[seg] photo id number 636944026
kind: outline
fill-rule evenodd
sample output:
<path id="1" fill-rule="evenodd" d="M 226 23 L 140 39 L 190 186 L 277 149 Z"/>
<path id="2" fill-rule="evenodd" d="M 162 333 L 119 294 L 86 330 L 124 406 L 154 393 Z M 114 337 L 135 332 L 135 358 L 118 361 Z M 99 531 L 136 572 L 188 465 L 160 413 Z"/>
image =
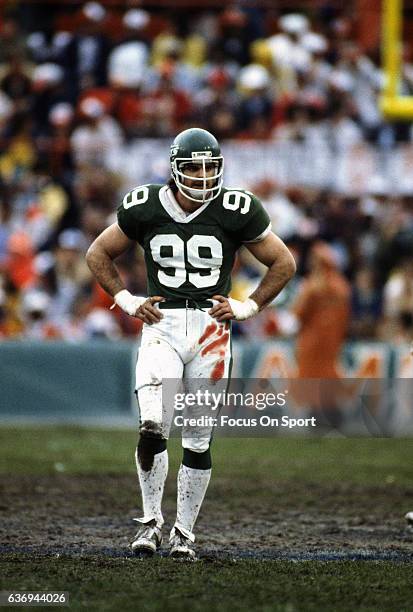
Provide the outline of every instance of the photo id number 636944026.
<path id="1" fill-rule="evenodd" d="M 69 592 L 63 592 L 41 591 L 37 592 L 33 591 L 14 591 L 0 591 L 0 606 L 65 606 L 69 605 Z"/>

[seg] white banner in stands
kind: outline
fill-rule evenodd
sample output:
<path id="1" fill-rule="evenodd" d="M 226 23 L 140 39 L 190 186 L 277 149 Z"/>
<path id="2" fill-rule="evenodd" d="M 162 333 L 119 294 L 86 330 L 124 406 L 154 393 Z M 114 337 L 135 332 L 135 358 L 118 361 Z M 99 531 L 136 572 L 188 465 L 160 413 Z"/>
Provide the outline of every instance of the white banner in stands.
<path id="1" fill-rule="evenodd" d="M 329 188 L 351 196 L 366 194 L 380 183 L 380 189 L 392 195 L 413 194 L 413 179 L 410 172 L 413 161 L 413 145 L 406 145 L 390 150 L 381 150 L 366 144 L 357 145 L 333 152 L 327 145 L 316 148 L 293 142 L 282 143 L 233 140 L 224 143 L 222 148 L 225 159 L 225 184 L 234 187 L 253 188 L 260 180 L 269 179 L 282 186 L 305 186 L 315 188 Z M 154 182 L 165 182 L 169 177 L 169 148 L 172 140 L 146 139 L 138 139 L 120 149 L 109 151 L 105 162 L 108 168 L 124 177 L 122 191 L 126 192 L 136 185 Z"/>

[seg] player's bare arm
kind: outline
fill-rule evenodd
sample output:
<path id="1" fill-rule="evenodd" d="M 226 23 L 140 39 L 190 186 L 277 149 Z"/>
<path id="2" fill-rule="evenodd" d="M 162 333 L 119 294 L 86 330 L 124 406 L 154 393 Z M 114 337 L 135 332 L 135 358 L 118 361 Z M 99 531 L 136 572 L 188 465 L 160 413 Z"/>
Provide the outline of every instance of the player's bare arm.
<path id="1" fill-rule="evenodd" d="M 120 229 L 118 225 L 114 223 L 103 231 L 95 240 L 89 248 L 86 255 L 86 259 L 88 266 L 103 289 L 113 297 L 125 288 L 113 261 L 130 247 L 132 242 Z"/>
<path id="2" fill-rule="evenodd" d="M 269 268 L 256 290 L 251 294 L 250 298 L 256 302 L 261 310 L 275 299 L 275 298 L 294 275 L 296 271 L 296 266 L 295 261 L 291 253 L 282 240 L 273 233 L 271 231 L 263 241 L 246 245 L 249 251 L 262 263 Z"/>
<path id="3" fill-rule="evenodd" d="M 103 231 L 90 246 L 86 255 L 87 264 L 102 288 L 113 297 L 117 305 L 130 315 L 140 319 L 149 324 L 159 322 L 163 314 L 156 308 L 155 304 L 164 300 L 159 296 L 144 298 L 130 294 L 125 287 L 114 264 L 114 260 L 130 248 L 133 243 L 122 231 L 116 222 Z"/>
<path id="4" fill-rule="evenodd" d="M 208 312 L 219 321 L 223 321 L 232 319 L 241 320 L 249 318 L 272 302 L 295 273 L 296 265 L 293 257 L 284 242 L 271 231 L 262 241 L 245 245 L 255 258 L 268 267 L 268 270 L 257 288 L 244 303 L 219 295 L 212 296 L 218 303 Z"/>

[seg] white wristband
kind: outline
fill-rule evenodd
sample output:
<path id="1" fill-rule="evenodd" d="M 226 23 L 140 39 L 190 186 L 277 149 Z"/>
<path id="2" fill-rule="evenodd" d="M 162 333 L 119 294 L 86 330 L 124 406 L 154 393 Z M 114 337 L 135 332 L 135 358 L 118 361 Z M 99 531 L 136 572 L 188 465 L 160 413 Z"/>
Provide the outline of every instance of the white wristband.
<path id="1" fill-rule="evenodd" d="M 243 302 L 236 300 L 232 298 L 228 298 L 232 311 L 236 320 L 240 320 L 239 321 L 248 319 L 256 315 L 259 311 L 259 307 L 253 299 L 249 298 Z"/>
<path id="2" fill-rule="evenodd" d="M 124 311 L 131 316 L 135 316 L 137 309 L 148 299 L 145 297 L 132 295 L 128 290 L 125 289 L 120 291 L 114 296 L 115 304 L 111 306 L 111 310 L 116 304 Z"/>

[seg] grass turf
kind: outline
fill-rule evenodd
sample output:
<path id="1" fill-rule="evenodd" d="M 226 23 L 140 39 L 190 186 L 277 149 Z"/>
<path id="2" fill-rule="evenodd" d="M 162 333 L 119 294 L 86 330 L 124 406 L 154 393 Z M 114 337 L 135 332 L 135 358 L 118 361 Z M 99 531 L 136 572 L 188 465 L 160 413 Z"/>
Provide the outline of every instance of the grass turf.
<path id="1" fill-rule="evenodd" d="M 411 610 L 411 584 L 413 580 L 413 566 L 383 562 L 322 562 L 304 561 L 299 563 L 276 561 L 226 561 L 215 563 L 178 564 L 167 559 L 146 560 L 122 559 L 95 560 L 91 559 L 54 559 L 30 560 L 15 556 L 2 563 L 2 575 L 0 582 L 2 589 L 48 590 L 53 591 L 64 590 L 70 593 L 70 609 L 123 610 L 270 610 L 290 612 L 297 610 L 337 611 L 360 610 L 382 611 Z"/>
<path id="2" fill-rule="evenodd" d="M 374 485 L 386 483 L 390 485 L 394 483 L 411 485 L 413 481 L 413 439 L 369 438 L 340 439 L 336 438 L 216 438 L 212 446 L 214 470 L 217 474 L 233 471 L 236 478 L 254 478 L 257 474 L 276 473 L 280 480 L 299 479 L 321 481 L 345 481 L 351 483 Z M 129 431 L 66 427 L 22 428 L 0 428 L 0 473 L 42 474 L 63 471 L 67 473 L 97 473 L 101 472 L 120 473 L 136 473 L 133 455 L 136 442 L 136 433 Z M 172 468 L 177 466 L 181 457 L 181 450 L 178 440 L 174 439 L 169 441 L 169 455 Z"/>
<path id="3" fill-rule="evenodd" d="M 71 593 L 71 609 L 128 610 L 212 609 L 229 610 L 349 610 L 411 610 L 413 606 L 412 592 L 413 568 L 412 564 L 365 561 L 294 561 L 221 560 L 184 566 L 163 558 L 141 561 L 136 559 L 83 556 L 76 558 L 36 557 L 32 555 L 8 553 L 1 557 L 0 590 L 65 590 Z M 220 496 L 223 512 L 229 512 L 239 503 L 251 505 L 251 521 L 254 521 L 254 507 L 265 501 L 265 480 L 270 479 L 285 483 L 308 482 L 309 486 L 337 483 L 355 487 L 359 494 L 363 487 L 377 487 L 380 492 L 379 500 L 387 512 L 392 509 L 392 491 L 394 487 L 409 489 L 413 481 L 413 440 L 387 439 L 218 439 L 214 443 L 214 473 L 210 494 Z M 47 428 L 0 428 L 0 474 L 115 474 L 135 473 L 133 454 L 136 436 L 133 432 L 51 427 Z M 181 451 L 177 440 L 171 440 L 170 447 L 171 472 L 175 472 L 180 460 Z M 286 507 L 287 500 L 280 500 L 280 507 Z M 394 514 L 403 510 L 395 507 Z"/>

